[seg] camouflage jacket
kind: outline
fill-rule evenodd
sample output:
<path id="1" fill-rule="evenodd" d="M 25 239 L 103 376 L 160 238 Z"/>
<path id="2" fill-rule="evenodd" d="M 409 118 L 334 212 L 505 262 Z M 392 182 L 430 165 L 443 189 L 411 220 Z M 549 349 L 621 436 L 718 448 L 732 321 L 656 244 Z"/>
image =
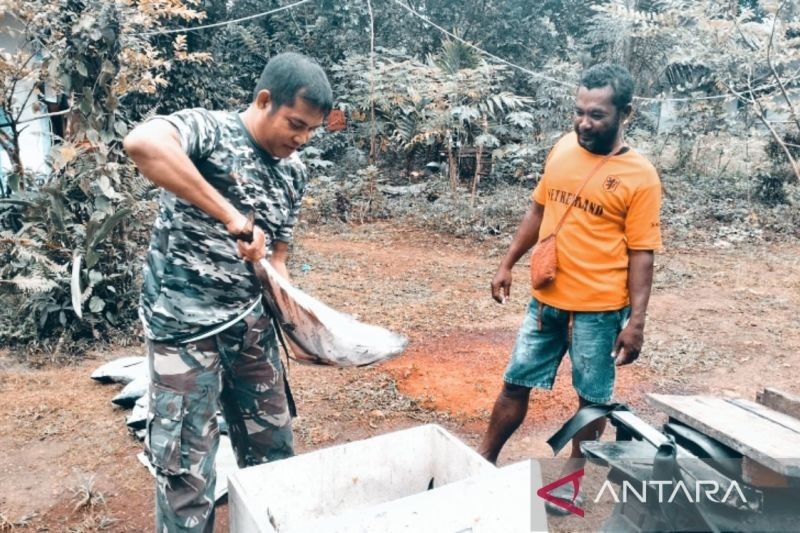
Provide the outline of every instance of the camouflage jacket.
<path id="1" fill-rule="evenodd" d="M 234 319 L 259 297 L 257 281 L 242 259 L 237 256 L 235 241 L 222 224 L 168 191 L 161 191 L 159 215 L 155 222 L 143 271 L 143 283 L 139 311 L 147 336 L 154 341 L 179 342 L 212 330 L 215 326 Z M 213 112 L 202 109 L 191 109 L 153 118 L 168 121 L 178 131 L 182 146 L 205 179 L 242 213 L 255 212 L 257 225 L 265 232 L 268 243 L 276 240 L 291 242 L 307 178 L 305 167 L 296 154 L 284 159 L 276 159 L 257 145 L 236 112 Z"/>

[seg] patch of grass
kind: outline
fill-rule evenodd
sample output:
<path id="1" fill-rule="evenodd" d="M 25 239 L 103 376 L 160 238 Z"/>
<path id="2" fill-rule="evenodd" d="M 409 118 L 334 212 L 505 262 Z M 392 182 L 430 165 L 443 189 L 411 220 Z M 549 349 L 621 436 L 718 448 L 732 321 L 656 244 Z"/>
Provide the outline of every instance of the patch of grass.
<path id="1" fill-rule="evenodd" d="M 73 493 L 72 502 L 74 502 L 73 512 L 77 512 L 83 510 L 93 511 L 97 506 L 105 506 L 105 498 L 102 492 L 97 489 L 95 485 L 95 474 L 89 475 L 80 474 L 78 484 L 72 490 Z"/>
<path id="2" fill-rule="evenodd" d="M 105 531 L 118 530 L 119 520 L 108 515 L 104 514 L 97 514 L 91 513 L 85 517 L 81 523 L 71 526 L 66 530 L 70 533 L 86 533 L 100 531 Z"/>
<path id="3" fill-rule="evenodd" d="M 678 339 L 672 339 L 668 342 L 660 341 L 653 341 L 651 345 L 647 347 L 647 364 L 662 376 L 677 377 L 689 370 L 698 371 L 706 371 L 716 367 L 726 360 L 725 356 L 711 348 L 700 340 L 686 335 Z"/>
<path id="4" fill-rule="evenodd" d="M 31 523 L 32 519 L 35 517 L 35 513 L 31 514 L 25 515 L 17 519 L 12 519 L 8 513 L 4 510 L 0 509 L 0 532 L 5 531 L 11 531 L 17 529 L 27 528 Z"/>

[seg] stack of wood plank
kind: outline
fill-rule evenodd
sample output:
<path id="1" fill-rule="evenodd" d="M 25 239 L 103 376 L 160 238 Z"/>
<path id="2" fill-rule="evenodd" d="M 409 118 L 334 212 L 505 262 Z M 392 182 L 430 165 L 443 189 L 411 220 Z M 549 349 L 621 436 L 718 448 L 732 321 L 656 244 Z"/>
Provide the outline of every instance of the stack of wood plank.
<path id="1" fill-rule="evenodd" d="M 607 479 L 618 487 L 615 508 L 600 530 L 637 533 L 656 530 L 729 531 L 800 531 L 800 423 L 800 396 L 772 389 L 764 389 L 754 402 L 746 399 L 691 395 L 687 396 L 655 394 L 648 395 L 649 401 L 670 418 L 663 428 L 655 428 L 626 409 L 616 408 L 608 415 L 617 430 L 617 441 L 584 441 L 580 447 L 593 463 L 609 467 Z M 685 488 L 685 497 L 674 498 L 681 483 Z M 702 488 L 710 486 L 715 488 L 710 497 Z M 673 490 L 661 491 L 663 483 Z M 625 493 L 631 486 L 639 492 Z"/>
<path id="2" fill-rule="evenodd" d="M 792 478 L 800 478 L 800 396 L 768 388 L 757 396 L 757 402 L 741 399 L 722 398 L 707 396 L 648 395 L 651 403 L 666 413 L 669 417 L 701 432 L 729 447 L 742 455 L 742 479 L 754 487 L 789 487 Z"/>

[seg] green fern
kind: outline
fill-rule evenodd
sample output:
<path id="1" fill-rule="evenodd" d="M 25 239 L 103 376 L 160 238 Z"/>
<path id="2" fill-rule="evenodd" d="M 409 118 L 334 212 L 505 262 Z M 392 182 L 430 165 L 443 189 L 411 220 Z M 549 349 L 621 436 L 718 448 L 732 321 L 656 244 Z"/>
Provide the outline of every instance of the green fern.
<path id="1" fill-rule="evenodd" d="M 228 30 L 231 38 L 234 42 L 240 42 L 249 54 L 256 57 L 267 59 L 269 55 L 269 47 L 263 44 L 270 42 L 270 37 L 264 29 L 255 25 L 231 25 Z"/>
<path id="2" fill-rule="evenodd" d="M 147 197 L 149 193 L 155 189 L 155 185 L 144 177 L 137 173 L 130 179 L 130 190 L 136 200 L 141 200 Z"/>
<path id="3" fill-rule="evenodd" d="M 19 275 L 9 280 L 0 280 L 0 283 L 10 284 L 25 292 L 37 293 L 41 293 L 49 291 L 57 287 L 59 285 L 52 280 L 42 277 L 20 276 Z"/>
<path id="4" fill-rule="evenodd" d="M 32 249 L 21 240 L 17 239 L 13 246 L 15 246 L 14 251 L 18 257 L 27 261 L 35 262 L 44 267 L 52 273 L 64 274 L 68 268 L 68 264 L 60 264 L 56 263 L 40 253 Z"/>
<path id="5" fill-rule="evenodd" d="M 395 122 L 395 128 L 393 134 L 394 138 L 398 140 L 404 147 L 408 148 L 418 131 L 418 117 L 416 113 L 409 113 L 398 116 Z"/>
<path id="6" fill-rule="evenodd" d="M 480 59 L 476 50 L 458 40 L 448 39 L 442 43 L 441 51 L 433 58 L 433 63 L 446 73 L 452 75 L 463 69 L 474 69 L 479 65 Z"/>

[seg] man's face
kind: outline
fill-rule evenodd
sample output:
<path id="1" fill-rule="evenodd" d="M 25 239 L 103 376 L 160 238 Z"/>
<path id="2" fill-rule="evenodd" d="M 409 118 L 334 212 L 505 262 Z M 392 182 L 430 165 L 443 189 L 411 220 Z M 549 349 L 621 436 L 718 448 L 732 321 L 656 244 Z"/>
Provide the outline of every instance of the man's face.
<path id="1" fill-rule="evenodd" d="M 311 105 L 298 95 L 291 106 L 283 105 L 273 110 L 272 102 L 268 99 L 263 103 L 259 97 L 259 104 L 252 134 L 258 144 L 276 158 L 286 158 L 302 146 L 307 143 L 316 129 L 322 125 L 325 117 L 323 112 Z"/>
<path id="2" fill-rule="evenodd" d="M 612 102 L 613 96 L 613 89 L 609 86 L 590 89 L 583 87 L 578 88 L 575 102 L 574 129 L 577 135 L 579 145 L 592 153 L 606 155 L 613 149 L 625 114 L 619 111 Z"/>

